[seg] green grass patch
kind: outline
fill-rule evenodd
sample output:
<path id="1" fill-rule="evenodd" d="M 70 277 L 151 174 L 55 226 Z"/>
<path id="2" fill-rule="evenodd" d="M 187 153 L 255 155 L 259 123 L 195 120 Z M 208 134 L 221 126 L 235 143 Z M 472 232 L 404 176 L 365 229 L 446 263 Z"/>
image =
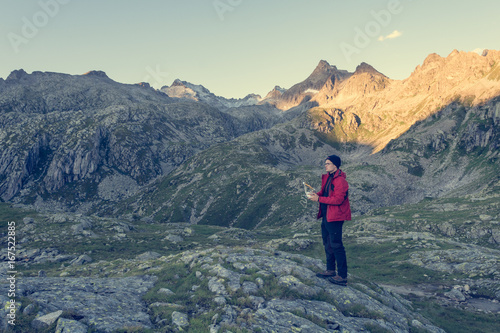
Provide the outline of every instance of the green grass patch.
<path id="1" fill-rule="evenodd" d="M 22 222 L 25 217 L 35 217 L 37 216 L 36 212 L 29 210 L 24 210 L 20 208 L 15 208 L 10 203 L 0 202 L 0 233 L 4 233 L 7 234 L 8 230 L 8 222 L 14 221 L 17 227 Z"/>
<path id="2" fill-rule="evenodd" d="M 350 304 L 348 305 L 343 307 L 341 311 L 345 316 L 356 317 L 365 318 L 376 319 L 374 320 L 381 319 L 385 319 L 385 317 L 383 313 L 376 312 L 368 309 L 368 308 L 361 304 Z"/>
<path id="3" fill-rule="evenodd" d="M 350 273 L 373 282 L 398 285 L 414 284 L 434 282 L 444 282 L 442 276 L 438 273 L 432 270 L 410 264 L 404 261 L 408 259 L 410 251 L 415 251 L 401 247 L 397 248 L 397 243 L 365 244 L 358 244 L 344 241 L 344 245 L 346 249 L 347 259 Z M 391 253 L 394 249 L 399 249 L 399 253 Z"/>
<path id="4" fill-rule="evenodd" d="M 190 319 L 189 321 L 189 325 L 187 329 L 187 332 L 189 333 L 208 332 L 208 328 L 212 323 L 212 317 L 218 313 L 215 311 L 210 311 L 210 312 L 199 315 Z"/>
<path id="5" fill-rule="evenodd" d="M 434 303 L 426 301 L 425 302 L 415 298 L 412 301 L 417 311 L 433 322 L 433 324 L 443 329 L 447 332 L 460 333 L 478 332 L 485 333 L 498 333 L 498 324 L 500 321 L 500 314 L 488 314 L 476 312 L 471 312 L 451 307 L 447 307 Z"/>
<path id="6" fill-rule="evenodd" d="M 311 322 L 324 329 L 327 329 L 327 323 L 324 322 L 324 321 L 313 315 L 308 314 L 304 314 L 304 313 L 298 310 L 295 310 L 291 311 L 291 313 L 299 317 L 306 319 Z"/>
<path id="7" fill-rule="evenodd" d="M 256 296 L 262 297 L 266 300 L 270 300 L 274 298 L 285 299 L 300 299 L 304 297 L 299 293 L 289 288 L 279 284 L 277 279 L 273 276 L 264 276 L 261 278 L 265 281 L 261 289 L 260 287 Z"/>
<path id="8" fill-rule="evenodd" d="M 373 333 L 390 333 L 394 331 L 390 330 L 389 330 L 381 326 L 374 323 L 368 323 L 364 325 L 368 332 Z"/>

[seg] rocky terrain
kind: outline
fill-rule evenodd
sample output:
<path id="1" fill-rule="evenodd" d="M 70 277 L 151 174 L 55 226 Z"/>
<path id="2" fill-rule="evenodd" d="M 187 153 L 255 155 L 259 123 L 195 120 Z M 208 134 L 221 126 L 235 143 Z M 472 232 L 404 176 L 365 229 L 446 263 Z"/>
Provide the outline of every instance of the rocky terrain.
<path id="1" fill-rule="evenodd" d="M 490 160 L 495 158 L 495 124 L 498 118 L 497 99 L 499 92 L 497 60 L 500 56 L 498 51 L 486 51 L 482 57 L 474 53 L 454 52 L 445 59 L 431 54 L 408 79 L 401 81 L 391 80 L 367 64 L 361 64 L 352 74 L 322 61 L 307 79 L 288 89 L 277 89 L 257 104 L 251 101 L 225 102 L 202 87 L 178 80 L 167 90 L 175 99 L 144 85 L 126 85 L 111 81 L 104 72 L 93 71 L 84 75 L 15 71 L 5 80 L 0 80 L 0 196 L 2 200 L 28 204 L 41 208 L 89 212 L 103 203 L 120 201 L 138 193 L 140 188 L 169 174 L 191 157 L 217 144 L 223 144 L 250 132 L 243 141 L 259 140 L 253 144 L 261 145 L 280 166 L 312 165 L 325 156 L 320 149 L 317 154 L 304 152 L 314 146 L 331 145 L 350 162 L 356 163 L 371 156 L 419 122 L 443 119 L 442 113 L 451 114 L 454 122 L 438 121 L 431 131 L 436 132 L 441 124 L 445 125 L 443 133 L 430 133 L 431 129 L 419 130 L 423 141 L 438 140 L 425 147 L 429 152 L 456 151 L 452 136 L 463 129 L 457 124 L 467 125 L 469 147 L 488 147 Z M 419 172 L 418 156 L 405 156 L 411 176 Z M 387 170 L 391 174 L 400 173 L 393 182 L 408 183 L 407 175 L 395 170 Z M 171 93 L 170 88 L 193 92 L 190 99 L 180 93 Z M 375 159 L 386 160 L 387 154 L 376 155 Z M 440 170 L 450 167 L 447 159 Z"/>
<path id="2" fill-rule="evenodd" d="M 435 54 L 428 55 L 423 64 L 418 66 L 408 78 L 403 80 L 391 80 L 366 64 L 359 65 L 354 74 L 342 81 L 336 81 L 334 85 L 327 82 L 311 100 L 319 105 L 313 122 L 319 127 L 323 123 L 331 122 L 332 113 L 340 115 L 336 118 L 343 122 L 342 131 L 329 131 L 338 141 L 368 144 L 374 147 L 374 152 L 383 149 L 389 141 L 403 134 L 416 122 L 426 119 L 453 102 L 459 101 L 468 106 L 476 106 L 487 102 L 500 94 L 498 61 L 500 57 L 499 51 L 487 50 L 481 55 L 471 52 L 459 52 L 455 50 L 445 58 Z"/>
<path id="3" fill-rule="evenodd" d="M 151 332 L 189 331 L 194 332 L 289 332 L 291 328 L 308 332 L 445 332 L 461 332 L 458 326 L 471 327 L 481 320 L 480 332 L 492 332 L 500 315 L 499 243 L 498 225 L 500 217 L 497 197 L 429 200 L 416 204 L 375 210 L 346 224 L 344 242 L 347 248 L 350 275 L 347 287 L 336 286 L 314 275 L 325 268 L 319 225 L 313 220 L 297 222 L 281 228 L 261 227 L 253 231 L 188 223 L 158 223 L 151 219 L 119 219 L 61 213 L 56 214 L 29 212 L 2 204 L 1 214 L 16 217 L 18 234 L 18 270 L 22 272 L 18 284 L 18 312 L 23 324 L 52 332 L 70 324 L 79 332 L 95 331 L 100 332 L 138 331 Z M 6 302 L 6 283 L 2 282 L 1 301 Z M 433 308 L 431 304 L 438 304 L 440 310 Z"/>
<path id="4" fill-rule="evenodd" d="M 306 332 L 494 332 L 500 316 L 500 225 L 498 160 L 500 108 L 499 52 L 490 50 L 481 55 L 455 51 L 445 58 L 431 54 L 405 81 L 392 80 L 364 62 L 352 74 L 322 61 L 307 79 L 288 89 L 276 87 L 264 99 L 251 95 L 242 100 L 229 100 L 211 93 L 205 87 L 178 80 L 159 92 L 143 84 L 127 85 L 114 82 L 102 72 L 92 71 L 84 75 L 15 71 L 0 83 L 0 224 L 2 261 L 7 261 L 7 221 L 16 221 L 17 291 L 18 330 L 46 332 Z M 302 182 L 318 187 L 324 157 L 335 153 L 343 157 L 342 170 L 347 173 L 354 219 L 344 227 L 350 274 L 348 287 L 338 287 L 314 275 L 325 267 L 319 224 L 314 218 L 318 206 L 304 198 Z M 7 305 L 7 279 L 2 279 L 0 301 Z M 13 332 L 2 315 L 1 328 Z M 1 266 L 0 276 L 7 275 L 7 266 Z"/>
<path id="5" fill-rule="evenodd" d="M 247 132 L 269 127 L 288 118 L 264 106 L 256 106 L 246 112 L 230 111 L 225 113 L 207 104 L 171 98 L 162 93 L 140 85 L 125 85 L 114 82 L 101 72 L 91 72 L 82 76 L 35 72 L 30 75 L 21 70 L 13 72 L 6 80 L 0 80 L 0 197 L 5 201 L 9 200 L 32 204 L 38 207 L 81 208 L 84 212 L 87 206 L 102 201 L 115 201 L 134 194 L 139 187 L 160 176 L 167 174 L 190 157 L 216 143 L 227 141 Z"/>
<path id="6" fill-rule="evenodd" d="M 237 108 L 243 106 L 249 106 L 258 104 L 262 100 L 261 96 L 254 94 L 250 94 L 241 99 L 228 99 L 221 96 L 217 96 L 209 91 L 208 89 L 201 85 L 197 85 L 177 79 L 169 86 L 165 86 L 159 89 L 170 97 L 188 99 L 202 102 L 215 107 L 222 111 L 223 111 L 229 108 Z"/>
<path id="7" fill-rule="evenodd" d="M 302 81 L 285 90 L 276 87 L 259 103 L 269 103 L 282 110 L 287 110 L 310 100 L 314 96 L 315 96 L 322 87 L 328 84 L 335 84 L 336 82 L 340 82 L 351 76 L 353 74 L 344 70 L 340 70 L 335 66 L 330 65 L 327 61 L 321 60 L 309 77 Z"/>
<path id="8" fill-rule="evenodd" d="M 320 165 L 325 156 L 335 152 L 343 157 L 344 163 L 342 169 L 346 172 L 351 188 L 350 193 L 355 215 L 359 216 L 375 208 L 417 202 L 427 197 L 459 196 L 491 190 L 498 182 L 498 157 L 499 135 L 496 124 L 500 119 L 498 97 L 482 105 L 466 108 L 460 103 L 451 104 L 425 121 L 416 123 L 407 133 L 390 142 L 386 148 L 377 154 L 371 154 L 370 147 L 344 145 L 333 147 L 325 143 L 321 135 L 311 130 L 307 113 L 268 130 L 249 133 L 228 142 L 213 146 L 192 158 L 170 174 L 149 185 L 132 197 L 108 211 L 109 216 L 116 216 L 119 212 L 152 217 L 159 221 L 184 222 L 240 227 L 248 229 L 263 225 L 284 225 L 296 220 L 305 220 L 314 214 L 301 203 L 303 180 L 317 187 L 322 169 Z"/>

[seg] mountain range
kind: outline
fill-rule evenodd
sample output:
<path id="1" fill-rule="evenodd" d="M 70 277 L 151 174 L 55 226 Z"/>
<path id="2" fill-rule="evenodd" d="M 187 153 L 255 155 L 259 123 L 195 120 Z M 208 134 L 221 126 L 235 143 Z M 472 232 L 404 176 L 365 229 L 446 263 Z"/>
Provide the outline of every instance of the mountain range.
<path id="1" fill-rule="evenodd" d="M 364 62 L 352 73 L 338 69 L 322 60 L 307 79 L 287 89 L 276 87 L 264 98 L 251 94 L 239 101 L 216 96 L 203 86 L 177 80 L 170 86 L 157 90 L 147 86 L 116 83 L 98 70 L 81 75 L 16 71 L 0 82 L 0 199 L 7 201 L 63 209 L 80 209 L 84 212 L 97 205 L 112 206 L 119 201 L 141 193 L 174 176 L 202 157 L 205 164 L 220 164 L 221 158 L 213 160 L 218 151 L 225 151 L 225 157 L 235 155 L 228 164 L 238 164 L 249 144 L 263 154 L 251 167 L 264 167 L 278 173 L 315 165 L 332 151 L 342 155 L 347 168 L 370 163 L 385 170 L 387 180 L 379 172 L 365 179 L 354 172 L 352 182 L 360 198 L 360 213 L 377 206 L 417 200 L 429 195 L 455 190 L 487 172 L 480 167 L 472 170 L 464 180 L 444 180 L 455 177 L 441 176 L 443 190 L 425 185 L 434 183 L 435 170 L 443 173 L 465 169 L 456 165 L 458 149 L 472 150 L 480 146 L 488 151 L 480 155 L 493 162 L 498 157 L 497 98 L 500 93 L 499 51 L 485 50 L 483 55 L 454 51 L 445 58 L 432 54 L 405 80 L 392 80 Z M 395 198 L 386 198 L 366 190 L 381 185 L 402 193 Z M 405 155 L 389 147 L 406 147 Z M 166 191 L 179 191 L 173 186 Z M 195 173 L 186 178 L 196 179 Z M 409 133 L 420 133 L 408 138 Z"/>
<path id="2" fill-rule="evenodd" d="M 496 333 L 500 295 L 500 222 L 499 129 L 500 115 L 500 51 L 486 50 L 481 54 L 453 51 L 446 58 L 431 53 L 406 80 L 393 80 L 364 62 L 351 73 L 322 60 L 307 78 L 287 89 L 277 86 L 263 97 L 251 93 L 242 99 L 228 99 L 214 94 L 201 85 L 179 80 L 157 90 L 144 83 L 126 84 L 115 82 L 100 70 L 80 75 L 15 70 L 0 84 L 0 233 L 7 234 L 7 220 L 16 222 L 18 289 L 23 304 L 18 306 L 20 330 L 62 331 L 67 324 L 75 331 L 119 332 L 236 331 L 289 332 L 291 326 L 306 332 L 350 331 L 397 332 L 466 332 L 473 330 Z M 349 286 L 335 286 L 314 275 L 324 267 L 320 229 L 315 219 L 318 207 L 304 197 L 303 181 L 319 190 L 324 158 L 332 154 L 340 155 L 347 178 L 354 220 L 345 224 L 345 244 L 349 260 Z M 7 279 L 2 280 L 0 302 L 7 304 Z M 0 329 L 7 329 L 6 316 L 0 316 Z M 0 258 L 9 261 L 5 250 Z M 7 236 L 1 242 L 7 249 Z M 8 274 L 3 265 L 0 275 Z"/>

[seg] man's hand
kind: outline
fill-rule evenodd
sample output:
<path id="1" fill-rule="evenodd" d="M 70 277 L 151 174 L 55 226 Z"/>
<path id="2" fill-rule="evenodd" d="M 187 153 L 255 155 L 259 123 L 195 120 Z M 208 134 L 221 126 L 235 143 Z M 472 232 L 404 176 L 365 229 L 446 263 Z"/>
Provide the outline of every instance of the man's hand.
<path id="1" fill-rule="evenodd" d="M 319 196 L 315 193 L 309 193 L 308 195 L 308 199 L 312 201 L 317 201 L 319 200 Z"/>

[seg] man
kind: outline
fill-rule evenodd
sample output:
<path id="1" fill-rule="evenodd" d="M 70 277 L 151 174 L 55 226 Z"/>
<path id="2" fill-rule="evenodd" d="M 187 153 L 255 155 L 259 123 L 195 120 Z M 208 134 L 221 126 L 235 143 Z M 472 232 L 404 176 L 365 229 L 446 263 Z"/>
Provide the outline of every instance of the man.
<path id="1" fill-rule="evenodd" d="M 348 184 L 346 180 L 346 174 L 340 169 L 341 161 L 340 157 L 336 155 L 331 155 L 325 161 L 325 169 L 327 173 L 322 175 L 322 186 L 320 191 L 309 195 L 310 200 L 319 202 L 319 210 L 317 218 L 322 218 L 321 228 L 322 232 L 323 244 L 325 248 L 327 270 L 316 275 L 327 279 L 332 283 L 340 285 L 347 285 L 347 265 L 345 249 L 342 240 L 342 229 L 344 221 L 351 220 L 351 212 L 348 194 Z"/>

